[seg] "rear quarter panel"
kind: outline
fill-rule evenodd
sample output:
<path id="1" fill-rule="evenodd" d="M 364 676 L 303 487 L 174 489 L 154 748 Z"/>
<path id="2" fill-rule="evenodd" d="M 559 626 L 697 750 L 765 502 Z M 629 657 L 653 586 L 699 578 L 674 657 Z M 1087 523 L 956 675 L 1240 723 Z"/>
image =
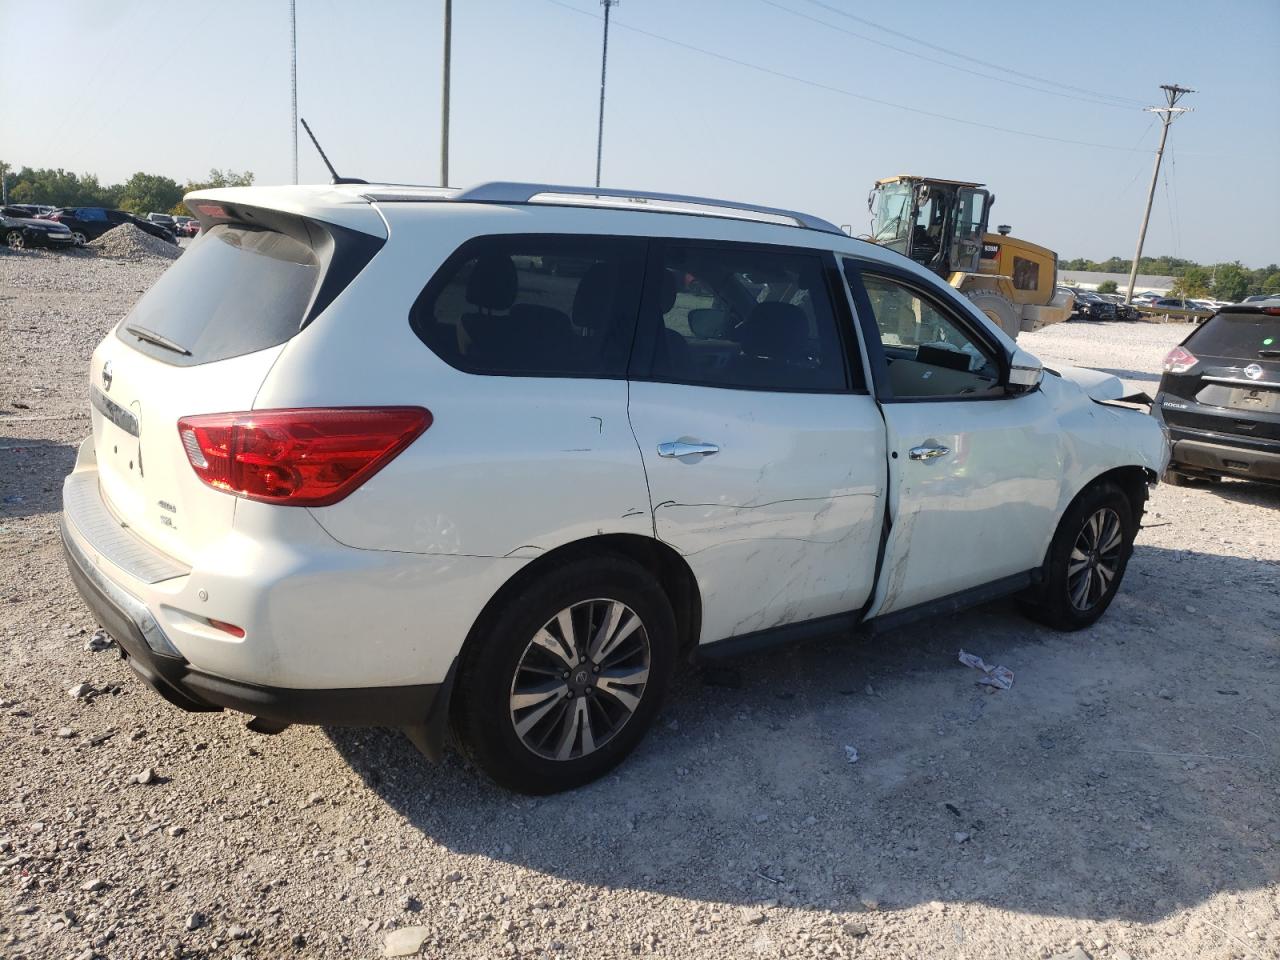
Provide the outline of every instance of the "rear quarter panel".
<path id="1" fill-rule="evenodd" d="M 487 232 L 546 232 L 543 223 L 505 209 L 469 206 L 459 214 L 435 204 L 429 213 L 390 211 L 390 241 L 326 311 L 290 342 L 259 394 L 254 408 L 331 405 L 421 405 L 433 412 L 433 424 L 417 441 L 342 503 L 311 511 L 327 532 L 342 543 L 360 548 L 433 554 L 531 558 L 557 545 L 600 534 L 623 533 L 654 535 L 641 457 L 627 419 L 626 380 L 479 376 L 458 371 L 438 358 L 409 328 L 409 308 L 440 264 L 466 239 Z"/>

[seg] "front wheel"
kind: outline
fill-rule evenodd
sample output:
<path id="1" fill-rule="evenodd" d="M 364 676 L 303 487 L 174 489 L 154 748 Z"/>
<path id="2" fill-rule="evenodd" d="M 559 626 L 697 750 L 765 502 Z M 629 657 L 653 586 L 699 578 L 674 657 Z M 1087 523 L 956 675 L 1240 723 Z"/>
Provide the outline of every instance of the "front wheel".
<path id="1" fill-rule="evenodd" d="M 76 246 L 84 247 L 88 241 L 87 236 L 82 232 L 76 231 L 72 234 Z"/>
<path id="2" fill-rule="evenodd" d="M 651 724 L 663 699 L 676 659 L 676 628 L 671 606 L 657 582 L 641 567 L 621 557 L 605 556 L 567 563 L 524 587 L 483 624 L 464 660 L 455 695 L 454 727 L 465 751 L 483 771 L 503 787 L 528 794 L 548 794 L 584 785 L 611 770 L 638 744 Z"/>
<path id="3" fill-rule="evenodd" d="M 1023 603 L 1024 611 L 1034 619 L 1060 630 L 1077 630 L 1091 625 L 1104 613 L 1117 592 L 1132 552 L 1138 522 L 1129 499 L 1121 489 L 1112 483 L 1105 482 L 1086 489 L 1066 511 L 1051 544 L 1043 582 Z"/>
<path id="4" fill-rule="evenodd" d="M 22 250 L 26 248 L 26 242 L 22 233 L 17 230 L 9 231 L 5 236 L 5 243 L 9 249 L 18 250 Z"/>

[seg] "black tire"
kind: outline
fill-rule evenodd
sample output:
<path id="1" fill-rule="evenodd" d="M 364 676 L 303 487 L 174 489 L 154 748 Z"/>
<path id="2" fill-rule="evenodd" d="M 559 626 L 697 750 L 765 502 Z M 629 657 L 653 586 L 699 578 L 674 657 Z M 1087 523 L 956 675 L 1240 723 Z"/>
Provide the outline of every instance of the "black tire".
<path id="1" fill-rule="evenodd" d="M 20 230 L 11 230 L 6 233 L 4 238 L 5 244 L 9 249 L 21 250 L 27 247 L 25 238 Z"/>
<path id="2" fill-rule="evenodd" d="M 1022 603 L 1023 611 L 1033 619 L 1059 630 L 1074 631 L 1090 626 L 1105 612 L 1118 590 L 1131 555 L 1139 520 L 1127 495 L 1115 484 L 1105 481 L 1094 484 L 1081 493 L 1064 514 L 1050 547 L 1043 581 Z M 1080 550 L 1081 544 L 1087 544 L 1091 531 L 1085 528 L 1099 515 L 1104 525 L 1114 518 L 1118 525 L 1119 543 L 1115 550 Z M 1089 579 L 1082 599 L 1079 589 L 1082 576 Z M 1110 536 L 1099 532 L 1099 539 L 1105 538 L 1108 542 L 1099 544 L 1099 548 L 1109 546 Z M 1109 580 L 1104 574 L 1111 569 Z"/>
<path id="3" fill-rule="evenodd" d="M 620 763 L 642 739 L 662 704 L 677 658 L 676 626 L 670 603 L 654 577 L 638 565 L 620 556 L 602 555 L 568 562 L 525 586 L 480 623 L 464 657 L 454 694 L 452 716 L 455 734 L 468 757 L 499 785 L 520 793 L 545 795 L 577 787 L 599 778 Z M 599 657 L 602 673 L 591 658 L 555 677 L 570 656 L 546 654 L 546 643 L 535 649 L 535 636 L 549 634 L 554 641 L 564 633 L 559 616 L 567 610 L 578 637 L 591 636 L 616 606 L 622 606 L 614 634 L 622 633 L 633 615 L 641 622 L 627 634 L 627 648 L 646 646 L 647 679 L 640 686 L 622 688 L 629 693 L 639 688 L 638 704 L 627 713 L 627 700 L 610 692 L 605 675 L 639 676 L 640 653 L 616 668 L 605 655 Z M 543 718 L 521 736 L 516 724 L 526 724 L 548 701 L 518 707 L 517 699 L 543 695 L 517 693 L 543 674 L 545 687 L 564 688 Z M 555 752 L 554 740 L 561 748 L 568 737 L 571 756 L 562 760 L 536 751 Z M 601 745 L 586 749 L 593 716 Z M 569 716 L 580 709 L 585 717 Z M 607 733 L 611 719 L 617 728 Z"/>

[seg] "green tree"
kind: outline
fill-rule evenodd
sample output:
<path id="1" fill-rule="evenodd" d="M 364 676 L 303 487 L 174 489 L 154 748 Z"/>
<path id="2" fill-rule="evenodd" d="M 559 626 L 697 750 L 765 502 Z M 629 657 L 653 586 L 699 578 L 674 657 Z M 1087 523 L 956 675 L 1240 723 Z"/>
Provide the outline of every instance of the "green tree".
<path id="1" fill-rule="evenodd" d="M 254 175 L 252 171 L 245 171 L 223 170 L 212 168 L 206 181 L 188 181 L 182 188 L 178 199 L 168 211 L 175 215 L 185 215 L 189 212 L 181 198 L 185 195 L 198 190 L 231 187 L 251 186 L 254 181 Z"/>
<path id="2" fill-rule="evenodd" d="M 1214 277 L 1211 289 L 1213 296 L 1219 299 L 1231 301 L 1238 301 L 1247 296 L 1250 286 L 1250 276 L 1239 262 L 1216 265 Z"/>
<path id="3" fill-rule="evenodd" d="M 1266 294 L 1280 294 L 1280 271 L 1270 273 L 1262 282 L 1260 292 Z"/>
<path id="4" fill-rule="evenodd" d="M 1174 296 L 1183 297 L 1203 297 L 1209 295 L 1211 289 L 1212 277 L 1210 269 L 1196 265 L 1184 268 L 1182 275 L 1176 278 L 1171 291 Z"/>
<path id="5" fill-rule="evenodd" d="M 144 216 L 149 212 L 166 211 L 176 204 L 182 195 L 181 188 L 176 181 L 164 176 L 139 172 L 133 175 L 123 186 L 119 202 L 120 207 L 135 214 Z"/>
<path id="6" fill-rule="evenodd" d="M 1113 294 L 1117 292 L 1117 285 L 1115 281 L 1107 280 L 1098 285 L 1096 292 L 1100 294 Z"/>

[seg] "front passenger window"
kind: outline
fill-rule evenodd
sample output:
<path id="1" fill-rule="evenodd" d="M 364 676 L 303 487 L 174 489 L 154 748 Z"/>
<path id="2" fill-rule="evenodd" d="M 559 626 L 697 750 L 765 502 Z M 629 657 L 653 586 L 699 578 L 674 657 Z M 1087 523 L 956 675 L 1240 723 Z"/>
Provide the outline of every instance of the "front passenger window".
<path id="1" fill-rule="evenodd" d="M 954 319 L 912 288 L 885 277 L 863 274 L 863 285 L 870 301 L 888 367 L 890 386 L 894 398 L 975 397 L 1002 393 L 999 364 L 991 347 L 972 336 Z"/>

